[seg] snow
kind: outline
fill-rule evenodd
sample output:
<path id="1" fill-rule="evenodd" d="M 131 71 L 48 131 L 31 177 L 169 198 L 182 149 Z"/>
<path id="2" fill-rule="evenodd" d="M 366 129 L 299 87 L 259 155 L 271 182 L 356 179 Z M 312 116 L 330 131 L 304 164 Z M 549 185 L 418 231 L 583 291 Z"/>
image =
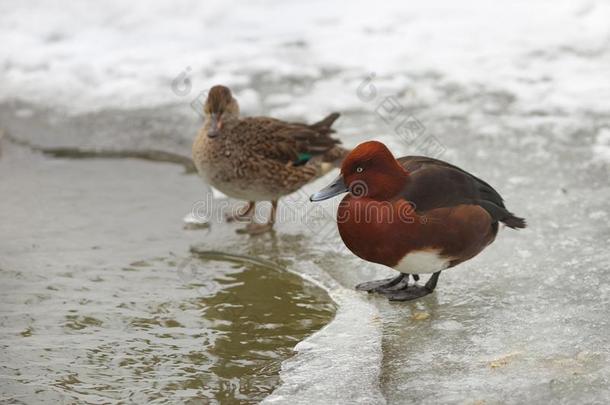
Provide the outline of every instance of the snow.
<path id="1" fill-rule="evenodd" d="M 607 80 L 607 68 L 610 64 L 608 41 L 610 34 L 610 4 L 602 1 L 518 1 L 500 6 L 486 1 L 431 1 L 415 5 L 393 0 L 377 8 L 373 2 L 256 2 L 183 0 L 175 2 L 122 1 L 62 3 L 55 1 L 28 0 L 19 3 L 5 2 L 0 5 L 0 35 L 3 45 L 0 51 L 1 99 L 15 97 L 73 111 L 88 111 L 110 107 L 133 108 L 179 102 L 184 96 L 172 91 L 171 82 L 185 72 L 191 81 L 190 99 L 216 82 L 234 86 L 247 103 L 247 110 L 256 110 L 260 89 L 256 76 L 267 75 L 275 82 L 294 81 L 317 81 L 314 90 L 295 100 L 314 115 L 316 101 L 323 97 L 334 106 L 344 109 L 359 105 L 352 92 L 364 75 L 373 72 L 395 89 L 398 80 L 411 83 L 417 90 L 417 80 L 404 77 L 433 69 L 444 83 L 493 84 L 516 94 L 522 109 L 545 110 L 572 108 L 605 111 L 610 107 L 610 86 L 599 86 Z M 303 114 L 306 110 L 293 110 L 293 114 Z"/>
<path id="2" fill-rule="evenodd" d="M 595 142 L 593 146 L 593 150 L 596 157 L 601 160 L 605 160 L 606 162 L 610 162 L 610 128 L 601 128 L 598 132 Z"/>

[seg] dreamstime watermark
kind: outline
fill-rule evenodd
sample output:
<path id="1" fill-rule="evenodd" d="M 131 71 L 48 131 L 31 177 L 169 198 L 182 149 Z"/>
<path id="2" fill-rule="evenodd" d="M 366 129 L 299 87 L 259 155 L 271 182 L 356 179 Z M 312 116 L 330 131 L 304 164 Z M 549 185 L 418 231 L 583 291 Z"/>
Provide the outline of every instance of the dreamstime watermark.
<path id="1" fill-rule="evenodd" d="M 296 216 L 300 218 L 300 224 L 305 226 L 306 229 L 314 235 L 316 240 L 325 246 L 331 247 L 334 252 L 339 253 L 347 252 L 347 248 L 341 240 L 338 229 L 336 218 L 336 213 L 341 203 L 342 197 L 337 197 L 332 200 L 330 209 L 325 204 L 319 203 L 312 203 L 308 194 L 304 190 L 300 189 L 282 200 L 287 210 L 294 210 Z"/>
<path id="2" fill-rule="evenodd" d="M 366 76 L 356 89 L 358 99 L 366 103 L 375 103 L 375 112 L 387 125 L 391 126 L 394 132 L 408 147 L 413 148 L 420 153 L 430 157 L 439 158 L 446 152 L 446 147 L 434 135 L 426 134 L 426 128 L 421 122 L 408 112 L 406 108 L 402 105 L 396 95 L 381 96 L 375 83 L 376 73 L 373 72 Z M 190 107 L 200 116 L 204 116 L 204 108 L 208 93 L 207 89 L 200 91 L 192 98 L 193 87 L 192 74 L 192 68 L 188 65 L 172 79 L 170 89 L 178 97 L 192 96 L 189 102 Z"/>
<path id="3" fill-rule="evenodd" d="M 381 221 L 414 223 L 417 219 L 423 224 L 429 220 L 425 217 L 417 217 L 414 212 L 415 205 L 407 202 L 399 207 L 390 202 L 371 205 L 359 210 L 341 210 L 341 198 L 335 198 L 331 205 L 311 203 L 303 190 L 299 190 L 283 198 L 276 214 L 276 223 L 298 223 L 323 240 L 334 240 L 339 238 L 337 225 L 347 221 L 372 224 Z M 372 72 L 362 80 L 355 92 L 360 101 L 374 104 L 374 112 L 384 123 L 392 128 L 394 133 L 408 146 L 427 156 L 438 158 L 446 151 L 445 146 L 434 136 L 426 133 L 426 127 L 406 110 L 396 95 L 382 96 L 375 82 L 376 74 Z M 233 204 L 228 200 L 214 200 L 211 194 L 193 204 L 191 215 L 195 220 L 207 223 L 217 223 L 224 222 L 228 212 L 232 217 L 238 217 L 243 206 Z M 193 70 L 188 66 L 175 76 L 171 83 L 171 91 L 178 97 L 189 97 L 189 105 L 199 116 L 203 116 L 204 106 L 207 98 L 208 90 L 195 92 L 192 76 Z M 352 185 L 350 192 L 356 196 L 367 195 L 368 189 L 365 183 L 357 183 Z M 258 222 L 266 222 L 268 218 L 268 210 L 255 209 L 253 213 L 253 221 Z M 214 204 L 221 204 L 220 209 L 213 209 Z M 340 242 L 341 251 L 346 247 Z M 357 219 L 354 212 L 358 213 Z"/>
<path id="4" fill-rule="evenodd" d="M 376 200 L 372 203 L 366 197 L 369 191 L 366 182 L 359 180 L 352 183 L 348 192 L 353 196 L 349 199 L 337 198 L 332 199 L 331 209 L 327 209 L 323 204 L 311 203 L 304 191 L 300 190 L 282 199 L 282 204 L 278 205 L 275 218 L 275 223 L 283 224 L 302 224 L 317 233 L 330 225 L 349 223 L 358 224 L 390 224 L 398 222 L 411 224 L 416 222 L 427 223 L 427 218 L 416 215 L 414 203 L 404 200 L 392 201 Z M 225 222 L 227 217 L 236 217 L 243 210 L 243 206 L 234 204 L 228 199 L 216 200 L 210 192 L 205 199 L 199 200 L 194 203 L 191 210 L 192 218 L 201 222 L 216 223 Z M 240 219 L 235 222 L 263 222 L 267 220 L 269 214 L 259 209 L 254 209 L 251 218 Z M 336 216 L 330 212 L 337 212 Z"/>
<path id="5" fill-rule="evenodd" d="M 426 133 L 426 129 L 424 125 L 407 111 L 400 102 L 397 96 L 393 95 L 380 97 L 378 88 L 374 83 L 376 75 L 373 71 L 360 84 L 356 90 L 356 94 L 359 99 L 366 103 L 376 103 L 375 112 L 387 125 L 391 126 L 394 132 L 408 147 L 413 148 L 420 153 L 429 157 L 440 158 L 447 149 L 435 136 Z"/>
<path id="6" fill-rule="evenodd" d="M 188 65 L 184 70 L 179 73 L 172 81 L 170 86 L 172 91 L 176 96 L 185 97 L 191 95 L 193 88 L 193 83 L 191 78 L 192 74 L 192 68 Z M 204 108 L 208 93 L 207 89 L 198 92 L 196 96 L 189 102 L 190 107 L 200 116 L 204 118 Z"/>

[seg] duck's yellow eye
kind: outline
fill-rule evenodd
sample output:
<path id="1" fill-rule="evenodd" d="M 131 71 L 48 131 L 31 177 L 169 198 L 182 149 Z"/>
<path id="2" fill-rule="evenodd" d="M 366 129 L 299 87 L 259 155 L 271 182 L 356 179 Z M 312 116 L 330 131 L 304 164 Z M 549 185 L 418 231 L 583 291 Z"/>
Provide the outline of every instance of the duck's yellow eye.
<path id="1" fill-rule="evenodd" d="M 357 167 L 356 170 L 357 173 L 361 173 L 363 170 L 363 168 L 361 167 Z"/>

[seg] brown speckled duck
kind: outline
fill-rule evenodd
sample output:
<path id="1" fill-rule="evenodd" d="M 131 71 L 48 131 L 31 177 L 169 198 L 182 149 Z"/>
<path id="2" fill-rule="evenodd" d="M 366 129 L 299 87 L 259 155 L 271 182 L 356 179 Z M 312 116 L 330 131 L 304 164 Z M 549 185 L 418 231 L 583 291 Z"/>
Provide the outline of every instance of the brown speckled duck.
<path id="1" fill-rule="evenodd" d="M 248 201 L 247 205 L 235 214 L 227 216 L 228 220 L 251 220 L 247 227 L 237 232 L 257 234 L 272 230 L 275 221 L 278 199 L 294 192 L 309 182 L 338 166 L 348 151 L 339 146 L 340 141 L 329 136 L 335 131 L 330 128 L 340 114 L 334 112 L 321 121 L 311 125 L 286 122 L 267 117 L 240 117 L 238 104 L 228 87 L 218 85 L 211 88 L 204 109 L 205 121 L 194 142 L 192 152 L 194 163 L 201 177 L 210 185 L 232 198 Z M 256 223 L 252 220 L 256 202 L 271 201 L 272 207 L 268 222 L 263 224 Z"/>

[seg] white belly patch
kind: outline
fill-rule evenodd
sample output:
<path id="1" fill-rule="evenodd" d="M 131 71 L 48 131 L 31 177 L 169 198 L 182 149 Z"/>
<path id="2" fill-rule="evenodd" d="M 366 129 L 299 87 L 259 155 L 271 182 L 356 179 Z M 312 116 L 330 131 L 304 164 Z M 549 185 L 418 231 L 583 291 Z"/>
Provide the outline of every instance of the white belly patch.
<path id="1" fill-rule="evenodd" d="M 415 274 L 428 273 L 434 273 L 446 269 L 450 263 L 450 259 L 445 257 L 440 256 L 438 251 L 434 250 L 423 250 L 421 251 L 411 252 L 401 259 L 399 263 L 394 268 L 394 269 L 403 273 Z"/>

